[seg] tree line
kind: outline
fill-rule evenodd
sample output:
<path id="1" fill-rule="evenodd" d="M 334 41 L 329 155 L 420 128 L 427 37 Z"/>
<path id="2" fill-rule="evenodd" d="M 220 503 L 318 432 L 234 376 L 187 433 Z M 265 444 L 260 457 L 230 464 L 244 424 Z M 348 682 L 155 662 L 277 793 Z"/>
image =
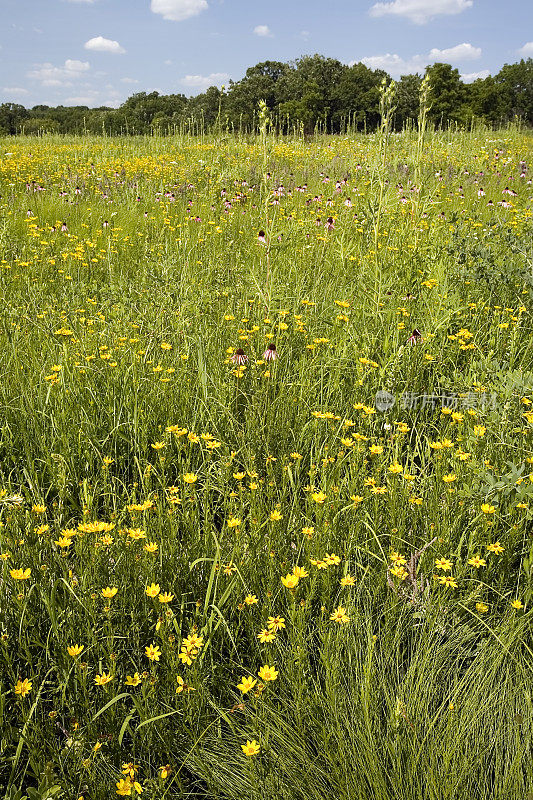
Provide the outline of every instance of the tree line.
<path id="1" fill-rule="evenodd" d="M 393 80 L 381 69 L 372 70 L 361 62 L 348 66 L 335 59 L 317 55 L 300 57 L 292 62 L 265 61 L 248 68 L 242 80 L 229 82 L 227 87 L 210 87 L 204 92 L 188 99 L 184 94 L 135 93 L 118 108 L 101 107 L 37 105 L 30 109 L 18 104 L 6 103 L 0 105 L 0 134 L 37 133 L 132 135 L 160 133 L 209 131 L 214 128 L 245 132 L 255 131 L 259 124 L 258 111 L 259 101 L 266 101 L 271 126 L 282 133 L 298 130 L 306 134 L 318 130 L 335 133 L 357 130 L 368 131 L 375 129 L 380 120 L 379 103 L 381 84 Z M 456 124 L 467 126 L 475 119 L 496 126 L 518 118 L 528 125 L 533 125 L 533 58 L 506 65 L 495 75 L 464 83 L 457 69 L 446 63 L 436 63 L 425 68 L 431 85 L 429 119 L 438 127 Z M 397 131 L 417 119 L 419 111 L 419 92 L 423 76 L 416 74 L 403 75 L 396 85 L 393 124 Z"/>

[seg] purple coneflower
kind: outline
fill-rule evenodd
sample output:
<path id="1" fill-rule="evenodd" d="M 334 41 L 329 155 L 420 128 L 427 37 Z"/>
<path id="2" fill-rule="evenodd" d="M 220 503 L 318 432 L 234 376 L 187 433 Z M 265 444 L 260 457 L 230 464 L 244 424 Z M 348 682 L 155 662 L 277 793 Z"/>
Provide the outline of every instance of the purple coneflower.
<path id="1" fill-rule="evenodd" d="M 275 361 L 278 357 L 276 346 L 274 343 L 270 343 L 265 351 L 262 358 L 266 361 Z"/>
<path id="2" fill-rule="evenodd" d="M 67 226 L 66 222 L 63 222 L 61 226 L 61 231 L 63 232 L 67 232 L 68 229 Z"/>
<path id="3" fill-rule="evenodd" d="M 327 231 L 331 231 L 335 229 L 335 225 L 333 217 L 328 217 L 325 226 Z"/>
<path id="4" fill-rule="evenodd" d="M 264 231 L 262 230 L 261 229 L 258 233 L 258 242 L 262 243 L 266 243 L 266 236 Z"/>
<path id="5" fill-rule="evenodd" d="M 418 329 L 414 329 L 411 335 L 407 340 L 406 344 L 413 345 L 419 342 L 423 341 L 423 337 Z"/>
<path id="6" fill-rule="evenodd" d="M 231 361 L 235 364 L 240 365 L 244 365 L 248 361 L 248 357 L 240 347 L 234 351 L 236 352 L 231 356 Z"/>

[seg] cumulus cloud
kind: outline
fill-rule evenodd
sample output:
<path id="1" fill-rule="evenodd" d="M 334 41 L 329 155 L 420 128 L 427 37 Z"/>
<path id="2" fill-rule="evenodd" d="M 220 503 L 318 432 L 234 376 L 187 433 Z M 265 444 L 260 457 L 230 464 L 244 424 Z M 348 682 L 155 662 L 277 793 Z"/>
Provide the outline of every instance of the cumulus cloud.
<path id="1" fill-rule="evenodd" d="M 533 57 L 533 40 L 532 42 L 528 42 L 523 45 L 523 47 L 518 50 L 518 54 L 524 58 Z"/>
<path id="2" fill-rule="evenodd" d="M 487 69 L 476 72 L 461 74 L 461 79 L 466 83 L 471 83 L 478 79 L 483 79 L 487 78 L 490 74 L 489 70 Z"/>
<path id="3" fill-rule="evenodd" d="M 270 37 L 273 35 L 272 34 L 268 26 L 269 25 L 258 25 L 253 29 L 253 33 L 261 37 Z"/>
<path id="4" fill-rule="evenodd" d="M 453 64 L 479 58 L 482 54 L 481 48 L 475 47 L 469 43 L 463 43 L 447 49 L 432 48 L 428 54 L 420 55 L 415 55 L 409 58 L 404 58 L 397 54 L 388 53 L 367 57 L 360 59 L 365 65 L 372 69 L 382 69 L 388 72 L 392 77 L 396 78 L 402 75 L 420 72 L 430 63 L 441 62 Z M 353 60 L 350 65 L 357 63 Z"/>
<path id="5" fill-rule="evenodd" d="M 21 95 L 28 94 L 28 90 L 24 88 L 20 87 L 3 87 L 2 91 L 5 93 L 12 95 Z"/>
<path id="6" fill-rule="evenodd" d="M 428 57 L 431 61 L 443 61 L 447 63 L 452 63 L 479 58 L 481 56 L 482 52 L 481 48 L 475 47 L 469 43 L 463 43 L 450 48 L 440 50 L 436 48 L 432 48 Z"/>
<path id="7" fill-rule="evenodd" d="M 88 50 L 106 52 L 117 54 L 122 54 L 127 51 L 120 45 L 118 41 L 105 38 L 101 36 L 97 36 L 90 39 L 84 44 L 84 48 Z"/>
<path id="8" fill-rule="evenodd" d="M 151 11 L 157 14 L 161 14 L 164 19 L 172 21 L 181 21 L 197 15 L 208 8 L 207 0 L 151 0 Z"/>
<path id="9" fill-rule="evenodd" d="M 67 59 L 63 66 L 58 67 L 48 62 L 36 65 L 34 69 L 30 70 L 27 74 L 29 78 L 40 81 L 43 86 L 53 87 L 66 86 L 71 86 L 72 82 L 80 78 L 90 70 L 90 63 L 77 60 Z"/>
<path id="10" fill-rule="evenodd" d="M 373 5 L 370 10 L 370 15 L 376 17 L 391 15 L 405 17 L 416 24 L 422 25 L 426 23 L 434 17 L 438 15 L 452 15 L 461 13 L 473 5 L 473 0 L 392 0 L 392 2 L 378 2 Z"/>
<path id="11" fill-rule="evenodd" d="M 206 89 L 212 86 L 220 86 L 226 83 L 230 77 L 228 73 L 212 73 L 206 76 L 198 75 L 187 75 L 179 81 L 184 86 L 189 88 Z"/>

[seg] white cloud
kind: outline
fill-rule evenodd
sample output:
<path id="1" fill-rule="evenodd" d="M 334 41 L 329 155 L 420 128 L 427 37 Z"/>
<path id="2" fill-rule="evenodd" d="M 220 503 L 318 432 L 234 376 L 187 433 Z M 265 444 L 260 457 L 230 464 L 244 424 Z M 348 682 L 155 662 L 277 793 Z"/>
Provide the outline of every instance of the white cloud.
<path id="1" fill-rule="evenodd" d="M 485 69 L 480 71 L 471 73 L 461 74 L 461 79 L 466 83 L 471 83 L 478 79 L 483 79 L 487 78 L 490 74 L 489 70 Z"/>
<path id="2" fill-rule="evenodd" d="M 523 47 L 518 50 L 518 54 L 524 58 L 533 57 L 533 40 L 532 42 L 528 42 L 523 45 Z"/>
<path id="3" fill-rule="evenodd" d="M 88 50 L 107 52 L 115 54 L 122 54 L 127 51 L 115 40 L 107 39 L 101 36 L 97 36 L 92 38 L 85 43 L 84 48 Z"/>
<path id="4" fill-rule="evenodd" d="M 38 65 L 27 73 L 27 77 L 40 81 L 45 86 L 53 87 L 66 86 L 71 86 L 73 81 L 82 77 L 84 73 L 90 70 L 90 63 L 77 60 L 67 59 L 62 67 L 57 67 L 48 62 Z"/>
<path id="5" fill-rule="evenodd" d="M 373 5 L 369 12 L 371 16 L 378 17 L 388 15 L 403 16 L 415 23 L 420 25 L 424 24 L 437 15 L 452 15 L 461 13 L 473 5 L 473 0 L 392 0 L 392 2 L 378 2 Z"/>
<path id="6" fill-rule="evenodd" d="M 428 58 L 432 61 L 443 61 L 447 63 L 452 63 L 479 58 L 481 56 L 482 52 L 481 48 L 475 47 L 469 43 L 462 43 L 454 47 L 441 50 L 434 48 L 430 51 Z"/>
<path id="7" fill-rule="evenodd" d="M 126 84 L 137 84 L 140 82 L 136 79 L 131 78 L 127 77 L 123 77 L 125 78 L 120 79 L 120 82 Z"/>
<path id="8" fill-rule="evenodd" d="M 208 8 L 207 0 L 151 0 L 151 11 L 157 14 L 161 14 L 164 19 L 172 21 L 181 21 L 197 15 Z"/>
<path id="9" fill-rule="evenodd" d="M 220 86 L 226 83 L 230 77 L 228 73 L 212 73 L 206 76 L 196 75 L 187 75 L 179 81 L 184 86 L 191 88 L 206 89 L 212 86 Z"/>
<path id="10" fill-rule="evenodd" d="M 482 53 L 481 48 L 475 47 L 469 43 L 464 43 L 445 49 L 432 48 L 428 54 L 422 55 L 414 55 L 409 58 L 404 58 L 397 54 L 388 53 L 362 58 L 361 62 L 372 69 L 382 69 L 386 71 L 394 78 L 407 74 L 423 72 L 426 66 L 434 62 L 456 63 L 479 58 Z M 350 65 L 357 63 L 353 60 Z"/>
<path id="11" fill-rule="evenodd" d="M 17 95 L 28 94 L 28 90 L 24 88 L 18 87 L 3 87 L 2 91 L 5 93 L 13 95 Z"/>
<path id="12" fill-rule="evenodd" d="M 261 37 L 270 37 L 273 35 L 272 34 L 268 26 L 269 25 L 258 25 L 253 29 L 253 33 Z"/>

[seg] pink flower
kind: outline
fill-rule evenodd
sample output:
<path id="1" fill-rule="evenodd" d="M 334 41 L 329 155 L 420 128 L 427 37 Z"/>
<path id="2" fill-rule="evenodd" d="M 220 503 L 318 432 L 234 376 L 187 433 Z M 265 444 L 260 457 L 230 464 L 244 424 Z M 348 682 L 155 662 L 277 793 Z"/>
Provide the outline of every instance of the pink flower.
<path id="1" fill-rule="evenodd" d="M 262 230 L 261 229 L 258 233 L 258 237 L 257 238 L 259 243 L 266 243 L 266 236 L 264 231 Z"/>
<path id="2" fill-rule="evenodd" d="M 231 361 L 235 364 L 240 365 L 244 365 L 248 361 L 248 357 L 241 348 L 237 348 L 232 356 Z"/>
<path id="3" fill-rule="evenodd" d="M 331 231 L 335 229 L 335 225 L 334 220 L 332 217 L 328 217 L 325 226 L 327 231 Z"/>
<path id="4" fill-rule="evenodd" d="M 263 359 L 266 361 L 273 361 L 277 359 L 278 355 L 277 350 L 275 344 L 271 343 L 268 346 L 263 355 Z"/>
<path id="5" fill-rule="evenodd" d="M 406 344 L 412 345 L 423 341 L 423 337 L 418 329 L 414 329 L 411 335 L 407 340 Z"/>

